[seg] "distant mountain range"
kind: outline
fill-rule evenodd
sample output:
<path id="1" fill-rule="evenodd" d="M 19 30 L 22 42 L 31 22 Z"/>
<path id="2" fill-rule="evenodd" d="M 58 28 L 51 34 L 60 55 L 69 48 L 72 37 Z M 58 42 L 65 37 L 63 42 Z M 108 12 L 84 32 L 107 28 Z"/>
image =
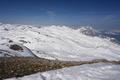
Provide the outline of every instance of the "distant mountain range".
<path id="1" fill-rule="evenodd" d="M 0 55 L 3 56 L 29 56 L 36 57 L 34 56 L 50 59 L 69 60 L 86 60 L 101 59 L 116 60 L 120 59 L 120 56 L 116 55 L 120 53 L 120 45 L 117 43 L 116 43 L 119 38 L 120 37 L 116 38 L 117 35 L 120 36 L 116 33 L 103 31 L 103 32 L 96 30 L 91 27 L 83 27 L 76 29 L 64 26 L 54 26 L 56 25 L 50 26 L 42 26 L 38 27 L 29 25 L 25 25 L 7 24 L 2 24 L 1 22 L 0 27 Z"/>

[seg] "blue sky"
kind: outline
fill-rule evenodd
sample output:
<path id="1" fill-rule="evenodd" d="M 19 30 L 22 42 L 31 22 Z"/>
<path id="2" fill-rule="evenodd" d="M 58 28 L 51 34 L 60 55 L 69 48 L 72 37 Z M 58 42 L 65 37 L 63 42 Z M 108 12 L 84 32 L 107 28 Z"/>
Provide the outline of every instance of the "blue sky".
<path id="1" fill-rule="evenodd" d="M 103 29 L 120 29 L 120 0 L 0 0 L 0 22 L 6 23 L 25 24 L 33 24 L 40 25 L 38 24 L 45 25 L 50 25 L 54 24 L 59 25 L 66 25 L 73 26 L 71 25 L 80 26 L 92 26 L 96 28 Z"/>

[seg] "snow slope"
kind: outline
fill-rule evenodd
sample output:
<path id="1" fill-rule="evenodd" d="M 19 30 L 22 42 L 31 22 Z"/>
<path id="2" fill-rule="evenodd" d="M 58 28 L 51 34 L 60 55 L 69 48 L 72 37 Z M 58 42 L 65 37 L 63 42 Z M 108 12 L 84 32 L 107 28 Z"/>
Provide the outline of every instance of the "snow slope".
<path id="1" fill-rule="evenodd" d="M 9 48 L 8 46 L 5 46 L 10 44 L 9 41 L 14 41 L 11 43 L 16 43 L 25 46 L 32 51 L 35 55 L 39 57 L 51 59 L 68 60 L 74 60 L 76 61 L 81 60 L 85 61 L 86 60 L 100 59 L 115 60 L 120 60 L 120 45 L 119 45 L 115 43 L 111 42 L 109 38 L 102 38 L 95 36 L 89 36 L 82 33 L 83 29 L 74 29 L 64 26 L 43 26 L 40 28 L 28 25 L 18 25 L 4 24 L 0 24 L 0 49 L 4 50 L 5 49 L 6 51 L 6 47 Z M 24 56 L 24 54 L 22 55 L 21 53 L 21 56 Z M 4 45 L 4 49 L 3 47 Z M 29 54 L 28 52 L 27 54 Z"/>
<path id="2" fill-rule="evenodd" d="M 4 44 L 0 45 L 0 57 L 7 57 L 20 56 L 29 57 L 27 56 L 32 57 L 36 57 L 31 50 L 24 46 L 20 44 L 16 43 L 11 43 L 7 44 Z M 10 49 L 10 46 L 15 45 L 18 44 L 16 45 L 22 48 L 22 50 L 16 50 Z"/>
<path id="3" fill-rule="evenodd" d="M 103 38 L 96 36 L 97 31 L 91 28 L 85 28 L 83 27 L 78 29 L 74 29 L 64 26 L 42 26 L 41 28 L 28 25 L 20 25 L 6 24 L 2 24 L 1 22 L 0 27 L 0 56 L 2 57 L 6 55 L 9 56 L 28 56 L 35 57 L 35 56 L 43 58 L 51 59 L 55 59 L 73 61 L 77 61 L 81 60 L 83 61 L 87 61 L 95 59 L 99 59 L 116 60 L 120 60 L 120 45 L 116 43 L 111 42 L 109 38 Z M 68 68 L 64 68 L 62 69 L 49 71 L 41 73 L 38 73 L 26 76 L 19 78 L 12 78 L 7 80 L 119 80 L 120 78 L 120 65 L 118 65 L 107 63 L 97 63 L 95 64 L 87 64 Z M 17 45 L 22 49 L 16 50 L 13 49 L 9 47 L 14 45 Z"/>
<path id="4" fill-rule="evenodd" d="M 9 80 L 120 80 L 120 65 L 106 64 L 102 63 L 98 63 L 96 64 L 89 64 L 78 66 L 67 68 L 56 70 L 46 72 L 33 74 L 34 75 L 25 76 L 20 78 L 16 78 L 6 79 Z"/>

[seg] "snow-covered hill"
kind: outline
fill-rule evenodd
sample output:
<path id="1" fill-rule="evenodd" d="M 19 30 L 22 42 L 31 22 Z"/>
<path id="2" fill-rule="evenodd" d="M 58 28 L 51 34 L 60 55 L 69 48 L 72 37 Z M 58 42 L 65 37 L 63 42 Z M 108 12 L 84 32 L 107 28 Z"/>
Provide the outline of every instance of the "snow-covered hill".
<path id="1" fill-rule="evenodd" d="M 100 32 L 96 30 L 89 26 L 85 27 L 80 27 L 79 29 L 80 33 L 82 33 L 89 36 L 98 36 L 98 35 Z"/>
<path id="2" fill-rule="evenodd" d="M 28 25 L 22 25 L 4 24 L 0 24 L 0 50 L 12 50 L 12 54 L 13 53 L 18 56 L 23 56 L 25 55 L 30 56 L 34 56 L 35 54 L 38 58 L 39 57 L 50 59 L 69 60 L 74 60 L 76 61 L 81 60 L 85 61 L 88 60 L 99 59 L 116 60 L 120 60 L 120 45 L 119 45 L 115 43 L 111 42 L 109 38 L 102 38 L 95 36 L 90 36 L 87 34 L 93 34 L 93 35 L 97 32 L 91 28 L 86 28 L 88 29 L 82 28 L 78 29 L 74 29 L 64 26 L 43 26 L 40 28 Z M 27 50 L 31 52 L 31 54 L 29 55 L 29 52 L 25 52 L 25 51 L 15 50 L 10 48 L 11 44 L 15 44 L 19 45 L 23 47 L 23 46 L 27 48 Z M 24 54 L 20 52 L 24 52 Z M 93 32 L 90 32 L 91 31 Z M 20 53 L 17 53 L 18 52 Z"/>
<path id="3" fill-rule="evenodd" d="M 116 43 L 112 42 L 110 38 L 100 37 L 95 34 L 100 34 L 100 32 L 90 27 L 84 27 L 77 29 L 70 28 L 65 26 L 41 26 L 39 27 L 28 25 L 2 24 L 1 22 L 0 27 L 0 57 L 19 56 L 27 56 L 44 58 L 51 59 L 56 59 L 68 61 L 77 61 L 81 60 L 83 61 L 87 61 L 95 59 L 99 59 L 116 60 L 120 60 L 120 45 Z M 87 64 L 73 67 L 56 70 L 39 73 L 26 76 L 19 78 L 12 78 L 9 80 L 119 80 L 120 70 L 120 65 L 118 65 L 107 63 L 98 63 L 94 64 Z"/>

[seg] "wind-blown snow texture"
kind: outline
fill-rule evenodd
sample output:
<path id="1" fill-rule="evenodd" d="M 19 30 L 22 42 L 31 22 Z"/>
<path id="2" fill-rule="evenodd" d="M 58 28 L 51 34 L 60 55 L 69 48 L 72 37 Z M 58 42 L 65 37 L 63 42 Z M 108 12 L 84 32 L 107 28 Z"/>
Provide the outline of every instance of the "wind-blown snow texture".
<path id="1" fill-rule="evenodd" d="M 52 59 L 67 60 L 84 60 L 82 61 L 97 59 L 117 60 L 120 60 L 120 46 L 110 41 L 110 39 L 106 38 L 102 38 L 95 36 L 90 36 L 83 34 L 84 30 L 84 28 L 77 29 L 73 29 L 65 26 L 49 26 L 45 27 L 43 26 L 40 28 L 27 25 L 17 25 L 5 24 L 1 24 L 0 27 L 0 49 L 4 50 L 8 49 L 9 40 L 14 42 L 11 44 L 15 43 L 25 46 L 31 50 L 35 55 L 39 57 Z M 28 53 L 24 54 L 18 53 L 22 55 L 17 55 L 20 56 L 33 56 Z M 94 31 L 89 34 L 94 33 L 94 35 L 96 31 L 95 30 L 91 30 Z M 91 27 L 90 29 L 92 29 Z"/>
<path id="2" fill-rule="evenodd" d="M 64 26 L 43 26 L 40 28 L 27 25 L 18 25 L 4 24 L 0 24 L 0 56 L 2 57 L 6 55 L 13 56 L 29 56 L 33 57 L 36 56 L 41 58 L 54 59 L 64 60 L 73 61 L 80 61 L 78 60 L 86 61 L 96 59 L 118 60 L 120 60 L 120 45 L 116 43 L 111 42 L 109 38 L 102 38 L 95 35 L 99 32 L 93 29 L 88 27 L 86 28 L 83 27 L 78 29 L 74 29 Z M 17 79 L 19 80 L 119 80 L 120 78 L 120 65 L 107 64 L 103 63 L 98 63 L 96 64 L 89 64 L 78 66 L 67 68 L 56 70 L 40 73 L 35 74 L 23 77 Z M 10 49 L 10 46 L 16 44 L 24 50 L 16 50 Z M 11 78 L 11 80 L 18 80 L 16 79 L 18 78 Z"/>

